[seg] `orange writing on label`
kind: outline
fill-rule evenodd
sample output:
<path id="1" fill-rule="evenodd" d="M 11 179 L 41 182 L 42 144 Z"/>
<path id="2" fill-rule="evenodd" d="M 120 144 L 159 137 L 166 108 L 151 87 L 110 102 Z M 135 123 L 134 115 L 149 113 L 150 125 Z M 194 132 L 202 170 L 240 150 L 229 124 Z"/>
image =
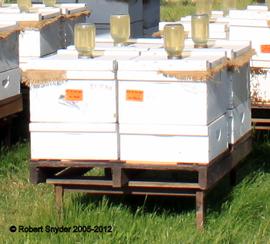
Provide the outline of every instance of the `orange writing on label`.
<path id="1" fill-rule="evenodd" d="M 261 45 L 261 52 L 264 53 L 270 53 L 270 45 Z"/>
<path id="2" fill-rule="evenodd" d="M 142 102 L 144 99 L 144 91 L 138 90 L 127 90 L 126 93 L 126 100 L 129 101 L 135 101 Z"/>
<path id="3" fill-rule="evenodd" d="M 65 100 L 70 101 L 82 101 L 83 99 L 83 92 L 82 90 L 68 89 L 65 92 Z"/>

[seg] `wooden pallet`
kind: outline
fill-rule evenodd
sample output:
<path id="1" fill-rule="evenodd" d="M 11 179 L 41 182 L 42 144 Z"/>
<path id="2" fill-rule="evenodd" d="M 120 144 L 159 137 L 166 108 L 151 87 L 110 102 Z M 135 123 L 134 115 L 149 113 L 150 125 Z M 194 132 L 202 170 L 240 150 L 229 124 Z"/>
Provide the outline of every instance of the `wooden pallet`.
<path id="1" fill-rule="evenodd" d="M 57 209 L 61 214 L 63 206 L 63 199 L 64 191 L 79 192 L 84 192 L 94 194 L 120 194 L 165 196 L 196 197 L 196 223 L 198 229 L 202 229 L 204 225 L 205 213 L 205 199 L 208 192 L 226 175 L 230 173 L 232 182 L 235 180 L 235 168 L 239 163 L 243 159 L 251 152 L 252 146 L 251 132 L 249 132 L 235 144 L 231 146 L 229 150 L 213 161 L 208 165 L 178 163 L 174 165 L 138 163 L 129 164 L 122 161 L 69 161 L 33 160 L 30 163 L 30 180 L 34 183 L 46 182 L 55 186 L 55 196 Z M 94 168 L 104 169 L 104 176 L 84 176 L 85 173 Z"/>
<path id="2" fill-rule="evenodd" d="M 253 105 L 252 108 L 252 124 L 254 129 L 257 130 L 270 130 L 270 105 Z"/>
<path id="3" fill-rule="evenodd" d="M 23 108 L 22 97 L 21 95 L 15 95 L 17 96 L 10 97 L 6 99 L 0 100 L 0 133 L 1 137 L 0 138 L 0 142 L 3 142 L 5 146 L 10 146 L 11 142 L 11 136 L 13 121 L 16 114 L 22 111 Z"/>

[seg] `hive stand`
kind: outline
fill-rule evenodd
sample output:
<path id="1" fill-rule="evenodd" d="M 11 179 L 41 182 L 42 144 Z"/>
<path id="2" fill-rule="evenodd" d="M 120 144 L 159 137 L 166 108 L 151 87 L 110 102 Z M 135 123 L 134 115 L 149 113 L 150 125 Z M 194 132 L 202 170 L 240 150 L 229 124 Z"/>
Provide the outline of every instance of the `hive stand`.
<path id="1" fill-rule="evenodd" d="M 199 230 L 203 229 L 205 221 L 206 195 L 225 175 L 230 174 L 231 184 L 235 184 L 235 169 L 239 162 L 247 156 L 252 151 L 252 146 L 251 131 L 244 136 L 235 144 L 231 145 L 229 149 L 217 158 L 207 165 L 189 164 L 184 163 L 170 164 L 157 164 L 153 163 L 149 164 L 143 163 L 131 163 L 120 161 L 75 161 L 61 160 L 57 161 L 47 160 L 32 160 L 30 163 L 30 178 L 32 183 L 39 183 L 44 182 L 55 185 L 55 196 L 56 204 L 59 214 L 63 209 L 63 197 L 65 191 L 78 192 L 85 192 L 85 193 L 106 195 L 115 194 L 121 195 L 125 194 L 138 195 L 167 196 L 192 197 L 196 197 L 196 225 Z M 93 168 L 99 168 L 104 169 L 104 176 L 82 176 L 88 171 Z M 169 172 L 181 175 L 179 176 L 189 175 L 181 180 L 163 179 L 160 176 L 164 175 Z M 142 175 L 150 172 L 154 172 L 155 178 L 148 178 Z M 158 173 L 161 173 L 159 177 Z"/>
<path id="2" fill-rule="evenodd" d="M 22 111 L 23 107 L 22 98 L 22 96 L 23 95 L 19 94 L 2 100 L 0 100 L 0 129 L 5 131 L 4 136 L 2 134 L 0 139 L 3 140 L 5 146 L 10 146 L 11 140 L 12 121 L 15 114 Z"/>
<path id="3" fill-rule="evenodd" d="M 263 105 L 253 105 L 252 108 L 252 123 L 255 130 L 270 130 L 270 104 L 265 104 Z"/>

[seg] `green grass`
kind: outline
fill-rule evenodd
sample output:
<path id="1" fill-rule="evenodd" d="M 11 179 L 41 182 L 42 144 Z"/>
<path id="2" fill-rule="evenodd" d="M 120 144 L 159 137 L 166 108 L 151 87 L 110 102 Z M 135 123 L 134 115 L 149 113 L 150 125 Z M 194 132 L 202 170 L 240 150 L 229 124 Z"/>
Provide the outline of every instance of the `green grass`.
<path id="1" fill-rule="evenodd" d="M 161 9 L 161 20 L 166 21 L 171 21 L 180 20 L 181 17 L 188 15 L 194 14 L 195 12 L 195 3 L 192 3 L 191 0 L 179 0 L 177 3 L 173 4 L 165 3 L 165 1 L 161 1 L 162 4 Z M 238 9 L 245 9 L 247 5 L 257 1 L 251 0 L 238 0 L 237 5 Z M 222 0 L 214 0 L 213 3 L 213 10 L 221 10 L 222 8 Z"/>
<path id="2" fill-rule="evenodd" d="M 245 161 L 238 174 L 239 183 L 229 192 L 228 180 L 226 177 L 209 196 L 206 229 L 201 233 L 195 229 L 195 203 L 194 199 L 127 197 L 97 197 L 81 194 L 69 193 L 65 195 L 64 219 L 58 220 L 55 209 L 53 187 L 45 184 L 33 185 L 29 183 L 28 161 L 29 157 L 29 147 L 27 143 L 19 144 L 11 149 L 0 151 L 0 243 L 109 243 L 188 243 L 270 243 L 270 148 L 269 135 L 261 135 L 263 143 L 255 145 L 253 153 Z M 113 225 L 113 233 L 62 233 L 58 234 L 48 233 L 12 233 L 8 230 L 11 225 L 38 226 L 49 226 L 100 225 Z M 188 4 L 183 10 L 170 6 L 162 7 L 162 18 L 168 20 L 174 20 L 181 16 L 194 12 L 194 6 Z"/>
<path id="3" fill-rule="evenodd" d="M 206 229 L 202 234 L 195 229 L 195 218 L 194 199 L 126 197 L 100 197 L 71 193 L 65 193 L 65 203 L 64 216 L 62 220 L 57 220 L 54 201 L 53 187 L 45 184 L 33 185 L 28 182 L 28 165 L 29 151 L 28 144 L 20 144 L 8 151 L 2 150 L 0 156 L 0 243 L 270 243 L 270 142 L 265 142 L 255 146 L 253 152 L 243 164 L 238 174 L 239 182 L 230 193 L 227 177 L 209 197 Z M 114 228 L 113 233 L 62 233 L 58 234 L 48 233 L 9 233 L 10 225 L 39 226 L 110 225 Z"/>

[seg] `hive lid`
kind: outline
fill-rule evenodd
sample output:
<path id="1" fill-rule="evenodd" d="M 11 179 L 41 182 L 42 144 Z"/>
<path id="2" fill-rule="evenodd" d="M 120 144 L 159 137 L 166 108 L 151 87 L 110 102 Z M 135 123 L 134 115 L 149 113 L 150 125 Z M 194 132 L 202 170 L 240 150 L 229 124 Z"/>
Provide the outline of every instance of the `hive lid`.
<path id="1" fill-rule="evenodd" d="M 4 32 L 11 31 L 14 29 L 16 29 L 18 26 L 16 22 L 14 21 L 8 21 L 10 22 L 6 21 L 8 22 L 0 22 L 0 32 Z"/>
<path id="2" fill-rule="evenodd" d="M 224 23 L 224 22 L 229 24 L 229 26 L 239 26 L 256 27 L 269 27 L 268 20 L 264 19 L 247 19 L 235 18 L 223 17 L 219 17 L 221 18 L 217 18 L 216 22 L 219 23 Z"/>
<path id="3" fill-rule="evenodd" d="M 265 68 L 269 69 L 270 65 L 269 67 L 270 61 L 270 54 L 258 54 L 260 55 L 255 55 L 253 56 L 251 61 L 250 64 L 251 67 L 256 67 Z"/>
<path id="4" fill-rule="evenodd" d="M 53 70 L 76 71 L 113 71 L 113 60 L 120 60 L 125 62 L 135 57 L 131 55 L 125 55 L 117 57 L 110 55 L 106 56 L 101 53 L 98 57 L 98 52 L 96 57 L 92 59 L 91 58 L 87 59 L 78 59 L 74 54 L 64 53 L 66 54 L 60 53 L 61 54 L 52 55 L 48 57 L 36 59 L 24 65 L 24 70 Z"/>
<path id="5" fill-rule="evenodd" d="M 162 56 L 140 56 L 130 60 L 123 62 L 123 60 L 118 60 L 118 67 L 119 71 L 123 70 L 150 71 L 168 70 L 179 71 L 206 71 L 217 66 L 226 62 L 226 56 L 221 54 L 219 55 L 194 55 L 186 56 L 181 59 L 175 60 L 170 60 L 166 58 L 168 57 Z"/>
<path id="6" fill-rule="evenodd" d="M 63 3 L 61 4 L 56 4 L 56 8 L 57 7 L 61 9 L 61 13 L 65 15 L 68 14 L 72 14 L 81 12 L 87 10 L 86 4 L 82 3 Z"/>
<path id="7" fill-rule="evenodd" d="M 124 55 L 125 56 L 139 56 L 141 51 L 139 50 L 127 49 L 123 49 L 119 48 L 115 49 L 107 48 L 109 49 L 102 48 L 98 46 L 98 47 L 95 48 L 95 52 L 106 56 L 115 56 L 115 57 Z M 70 55 L 74 56 L 74 58 L 78 56 L 78 53 L 74 46 L 69 46 L 69 48 L 67 49 L 61 49 L 57 51 L 57 54 L 64 55 Z"/>
<path id="8" fill-rule="evenodd" d="M 247 10 L 251 10 L 264 11 L 268 11 L 268 7 L 265 5 L 248 5 L 247 8 Z"/>
<path id="9" fill-rule="evenodd" d="M 35 5 L 34 5 L 30 13 L 20 13 L 19 9 L 14 6 L 9 7 L 11 8 L 0 8 L 0 21 L 12 21 L 10 20 L 17 21 L 38 21 L 53 18 L 61 15 L 60 9 L 54 8 L 40 8 Z"/>
<path id="10" fill-rule="evenodd" d="M 194 44 L 192 40 L 188 39 L 185 43 L 186 50 L 188 51 L 192 50 L 201 53 L 205 53 L 205 54 L 209 53 L 209 52 L 214 54 L 215 50 L 216 52 L 221 51 L 225 51 L 227 54 L 227 58 L 232 59 L 239 57 L 243 55 L 252 50 L 250 41 L 242 41 L 222 40 L 209 40 L 208 44 L 208 48 L 197 49 L 193 49 Z"/>
<path id="11" fill-rule="evenodd" d="M 243 19 L 264 19 L 268 20 L 270 17 L 270 12 L 266 11 L 254 10 L 230 10 L 229 15 L 230 18 Z"/>

